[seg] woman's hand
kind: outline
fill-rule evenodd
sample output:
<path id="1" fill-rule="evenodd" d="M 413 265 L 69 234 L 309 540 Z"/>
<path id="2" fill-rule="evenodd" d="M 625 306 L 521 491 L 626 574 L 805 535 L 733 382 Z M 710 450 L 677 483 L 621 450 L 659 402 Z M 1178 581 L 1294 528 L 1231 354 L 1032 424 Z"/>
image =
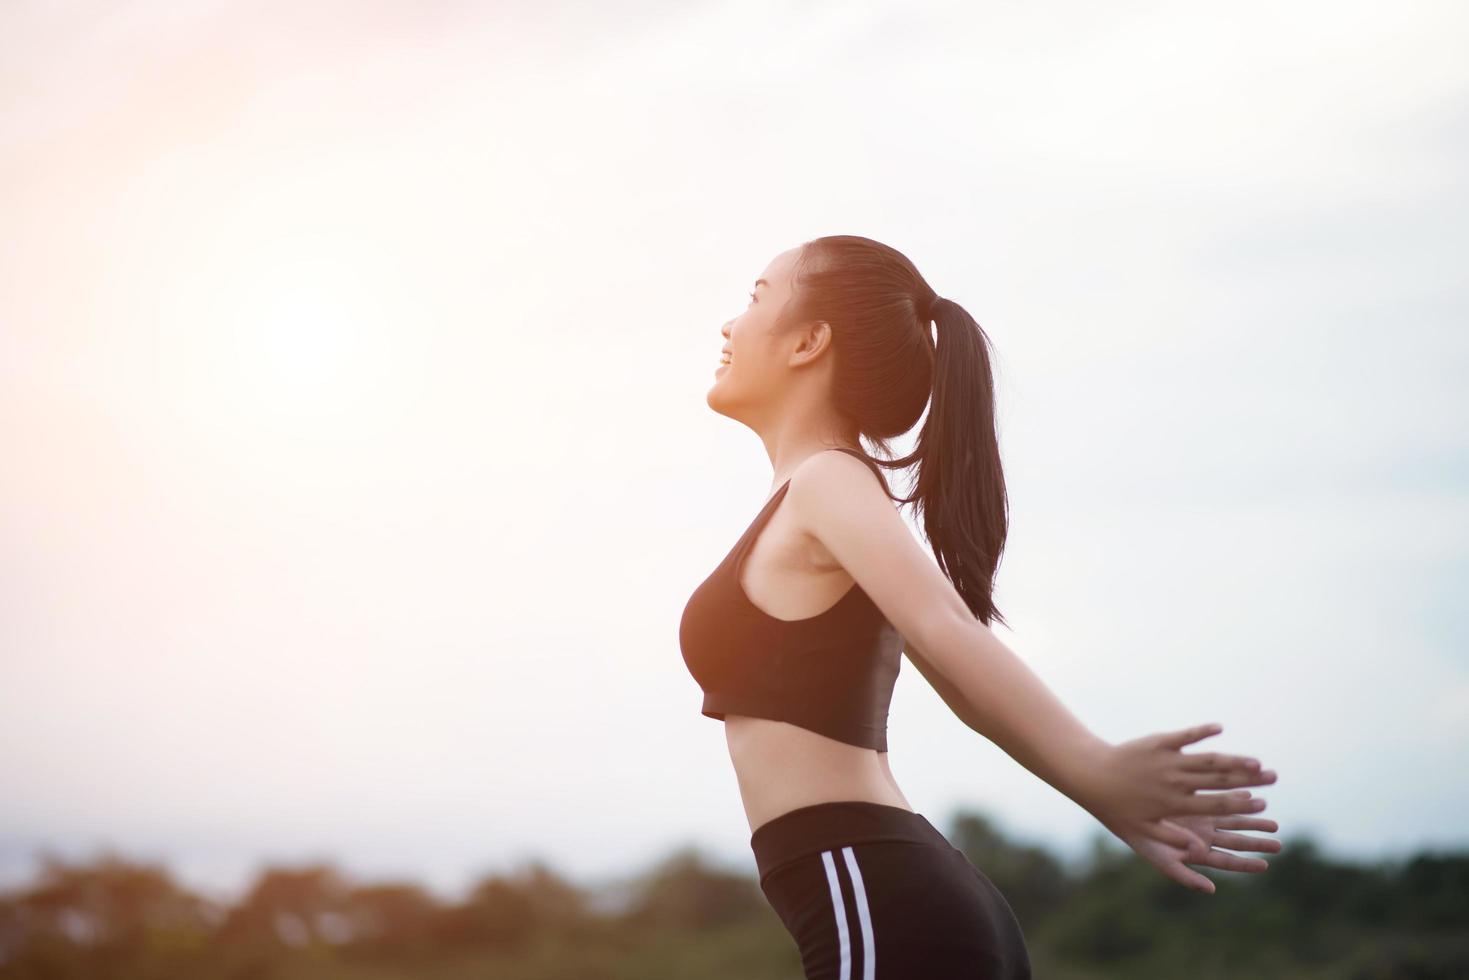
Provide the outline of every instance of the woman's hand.
<path id="1" fill-rule="evenodd" d="M 1260 770 L 1258 760 L 1216 753 L 1182 753 L 1182 747 L 1223 731 L 1219 724 L 1206 724 L 1168 733 L 1150 735 L 1105 748 L 1087 765 L 1076 799 L 1111 832 L 1164 873 L 1190 887 L 1213 893 L 1213 882 L 1183 865 L 1184 860 L 1219 867 L 1218 861 L 1245 862 L 1249 867 L 1230 866 L 1230 870 L 1263 870 L 1261 859 L 1244 859 L 1212 850 L 1223 828 L 1240 829 L 1236 815 L 1257 813 L 1265 808 L 1265 801 L 1238 787 L 1266 785 L 1275 781 L 1275 772 Z M 1237 846 L 1252 839 L 1223 834 Z M 1221 793 L 1201 793 L 1208 789 L 1227 789 Z"/>
<path id="2" fill-rule="evenodd" d="M 1155 837 L 1143 837 L 1127 842 L 1132 849 L 1167 876 L 1190 888 L 1212 894 L 1215 890 L 1214 883 L 1207 877 L 1186 867 L 1186 863 L 1199 864 L 1223 870 L 1259 873 L 1267 869 L 1270 863 L 1261 858 L 1243 857 L 1218 848 L 1279 853 L 1282 844 L 1277 840 L 1222 832 L 1226 830 L 1259 830 L 1272 833 L 1279 829 L 1277 823 L 1270 819 L 1238 816 L 1190 815 L 1163 821 L 1180 827 L 1202 840 L 1207 845 L 1201 853 L 1196 846 L 1180 847 L 1167 843 Z"/>

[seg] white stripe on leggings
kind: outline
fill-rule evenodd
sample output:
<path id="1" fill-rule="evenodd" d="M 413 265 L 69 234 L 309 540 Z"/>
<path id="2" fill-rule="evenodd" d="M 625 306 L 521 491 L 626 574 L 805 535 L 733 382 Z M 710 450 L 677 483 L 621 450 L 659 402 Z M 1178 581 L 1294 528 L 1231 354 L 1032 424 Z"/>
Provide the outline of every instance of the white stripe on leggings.
<path id="1" fill-rule="evenodd" d="M 840 886 L 832 856 L 832 851 L 822 851 L 822 859 L 824 864 L 835 915 L 838 934 L 840 954 L 840 980 L 851 980 L 851 953 L 848 926 Z"/>
<path id="2" fill-rule="evenodd" d="M 863 881 L 851 846 L 845 846 L 843 852 L 854 889 L 861 931 L 863 955 L 863 980 L 874 980 L 875 972 L 875 953 L 871 920 Z"/>

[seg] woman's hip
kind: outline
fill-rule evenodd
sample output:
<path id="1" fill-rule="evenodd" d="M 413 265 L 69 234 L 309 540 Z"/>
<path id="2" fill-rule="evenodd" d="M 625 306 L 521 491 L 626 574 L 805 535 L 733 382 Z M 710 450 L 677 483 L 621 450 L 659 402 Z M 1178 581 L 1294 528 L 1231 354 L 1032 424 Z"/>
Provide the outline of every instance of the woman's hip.
<path id="1" fill-rule="evenodd" d="M 807 980 L 886 980 L 904 977 L 945 978 L 1029 978 L 1030 966 L 1023 934 L 1010 906 L 994 884 L 920 814 L 897 807 L 863 801 L 842 801 L 799 808 L 765 823 L 751 836 L 763 893 L 798 946 Z"/>

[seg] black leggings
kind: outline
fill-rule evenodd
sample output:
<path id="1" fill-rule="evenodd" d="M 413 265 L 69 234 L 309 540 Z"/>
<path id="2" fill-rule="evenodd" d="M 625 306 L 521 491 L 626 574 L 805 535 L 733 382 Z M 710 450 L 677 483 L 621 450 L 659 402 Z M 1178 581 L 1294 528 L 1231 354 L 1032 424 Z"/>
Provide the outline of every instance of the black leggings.
<path id="1" fill-rule="evenodd" d="M 751 836 L 761 889 L 798 946 L 806 980 L 1029 980 L 1032 970 L 1023 934 L 1011 907 L 993 883 L 920 814 L 900 807 L 866 801 L 834 801 L 800 807 L 765 822 Z"/>

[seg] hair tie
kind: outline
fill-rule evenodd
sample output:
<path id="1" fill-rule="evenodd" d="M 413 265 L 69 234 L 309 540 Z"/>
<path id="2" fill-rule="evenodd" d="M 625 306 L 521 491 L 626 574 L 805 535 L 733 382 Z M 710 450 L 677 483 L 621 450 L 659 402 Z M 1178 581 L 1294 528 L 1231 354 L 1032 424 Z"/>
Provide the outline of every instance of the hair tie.
<path id="1" fill-rule="evenodd" d="M 945 300 L 940 296 L 936 292 L 930 301 L 929 301 L 925 315 L 926 320 L 933 321 L 935 317 L 939 304 Z"/>

